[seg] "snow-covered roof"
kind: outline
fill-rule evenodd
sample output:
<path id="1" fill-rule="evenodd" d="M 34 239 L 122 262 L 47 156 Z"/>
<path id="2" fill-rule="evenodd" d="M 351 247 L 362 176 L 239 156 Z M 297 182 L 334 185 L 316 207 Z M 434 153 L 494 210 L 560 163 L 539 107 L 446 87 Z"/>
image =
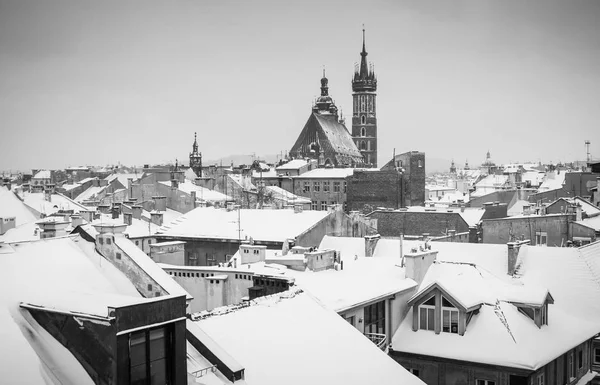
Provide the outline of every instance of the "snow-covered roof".
<path id="1" fill-rule="evenodd" d="M 580 248 L 545 248 L 521 245 L 517 263 L 517 272 L 512 278 L 507 275 L 507 247 L 503 245 L 445 243 L 432 243 L 433 248 L 439 250 L 437 260 L 441 262 L 433 265 L 426 274 L 421 289 L 436 281 L 466 307 L 480 302 L 481 306 L 479 313 L 473 316 L 463 336 L 443 332 L 438 335 L 427 331 L 412 332 L 412 309 L 408 314 L 393 338 L 393 349 L 412 353 L 534 370 L 544 365 L 575 346 L 592 337 L 600 331 L 600 261 L 595 261 L 600 252 L 600 242 Z M 512 304 L 517 302 L 538 304 L 546 291 L 551 293 L 554 303 L 549 305 L 549 323 L 540 328 Z"/>
<path id="2" fill-rule="evenodd" d="M 213 202 L 223 202 L 232 199 L 226 195 L 219 192 L 202 187 L 195 184 L 190 181 L 186 180 L 185 182 L 178 184 L 178 189 L 190 195 L 194 190 L 196 193 L 196 199 L 201 200 Z M 172 182 L 168 181 L 162 181 L 158 182 L 166 186 L 170 186 Z"/>
<path id="3" fill-rule="evenodd" d="M 76 213 L 90 209 L 61 194 L 51 194 L 51 200 L 47 201 L 45 198 L 45 193 L 27 193 L 23 192 L 21 196 L 24 203 L 32 209 L 40 213 L 48 215 L 58 212 L 60 210 L 73 210 Z"/>
<path id="4" fill-rule="evenodd" d="M 110 263 L 101 263 L 98 255 L 94 253 L 94 245 L 76 237 L 66 237 L 5 245 L 0 246 L 0 279 L 8 290 L 2 290 L 0 297 L 0 326 L 3 331 L 3 347 L 10 348 L 10 354 L 4 354 L 0 367 L 0 378 L 11 383 L 44 384 L 52 383 L 89 384 L 94 383 L 72 354 L 40 326 L 27 311 L 18 305 L 23 302 L 61 311 L 86 313 L 108 316 L 108 307 L 123 303 L 137 303 L 144 300 L 126 277 Z"/>
<path id="5" fill-rule="evenodd" d="M 507 210 L 507 214 L 509 217 L 519 215 L 523 213 L 524 206 L 530 206 L 531 204 L 529 201 L 525 200 L 518 200 Z"/>
<path id="6" fill-rule="evenodd" d="M 577 197 L 570 198 L 566 197 L 558 198 L 556 202 L 561 200 L 571 204 L 577 204 L 581 206 L 582 212 L 586 214 L 590 217 L 600 215 L 600 208 L 595 206 L 587 200 L 577 196 Z"/>
<path id="7" fill-rule="evenodd" d="M 321 178 L 326 179 L 345 178 L 348 176 L 353 175 L 355 169 L 351 168 L 318 168 L 306 172 L 294 178 Z"/>
<path id="8" fill-rule="evenodd" d="M 538 191 L 542 192 L 545 191 L 553 190 L 562 188 L 565 180 L 566 173 L 567 172 L 563 171 L 559 173 L 552 171 L 546 173 L 545 179 L 539 187 Z"/>
<path id="9" fill-rule="evenodd" d="M 51 172 L 48 170 L 40 170 L 42 171 L 38 171 L 33 177 L 33 179 L 50 179 L 51 177 Z"/>
<path id="10" fill-rule="evenodd" d="M 153 235 L 157 233 L 160 227 L 152 222 L 140 219 L 132 218 L 132 224 L 127 226 L 124 232 L 126 234 L 131 238 L 136 238 L 147 237 Z M 101 224 L 110 225 L 108 224 L 121 225 L 125 224 L 122 213 L 119 217 L 113 219 L 111 214 L 101 214 L 100 218 L 95 220 L 91 223 L 89 227 L 86 227 L 86 230 L 95 225 Z"/>
<path id="11" fill-rule="evenodd" d="M 221 307 L 212 311 L 213 315 L 194 322 L 218 344 L 245 368 L 245 380 L 251 384 L 272 385 L 284 383 L 288 385 L 321 384 L 425 384 L 414 376 L 379 349 L 368 339 L 334 312 L 325 308 L 305 293 L 298 291 L 288 291 L 251 301 L 250 306 L 231 311 Z M 360 370 L 360 368 L 372 368 L 372 370 Z"/>
<path id="12" fill-rule="evenodd" d="M 37 219 L 33 213 L 18 199 L 13 192 L 0 185 L 0 218 L 15 217 L 16 222 L 16 226 L 18 226 L 35 221 Z"/>
<path id="13" fill-rule="evenodd" d="M 82 202 L 88 200 L 93 199 L 99 194 L 106 190 L 108 186 L 90 186 L 76 197 L 73 199 L 77 202 Z"/>
<path id="14" fill-rule="evenodd" d="M 131 178 L 134 182 L 141 178 L 141 174 L 131 173 L 116 173 L 108 176 L 104 179 L 110 181 L 111 183 L 114 179 L 118 179 L 118 180 L 126 189 L 128 186 L 128 179 Z"/>
<path id="15" fill-rule="evenodd" d="M 440 207 L 433 207 L 414 206 L 410 206 L 405 210 L 409 212 L 432 213 L 455 213 L 460 215 L 466 223 L 470 226 L 475 226 L 481 219 L 485 212 L 485 208 L 482 207 L 478 208 L 464 208 Z"/>
<path id="16" fill-rule="evenodd" d="M 600 216 L 596 216 L 591 218 L 586 218 L 580 221 L 575 222 L 577 223 L 593 229 L 597 232 L 599 232 L 600 230 Z"/>
<path id="17" fill-rule="evenodd" d="M 276 170 L 280 171 L 287 170 L 297 170 L 306 165 L 310 163 L 305 160 L 306 159 L 294 159 L 280 166 L 276 167 Z"/>
<path id="18" fill-rule="evenodd" d="M 161 211 L 159 212 L 163 214 L 163 224 L 168 224 L 179 218 L 179 217 L 183 214 L 179 212 L 169 208 L 168 207 L 165 211 Z M 151 221 L 151 213 L 155 213 L 159 211 L 154 210 L 150 212 L 146 210 L 142 210 L 142 217 L 148 220 L 149 221 Z"/>
<path id="19" fill-rule="evenodd" d="M 509 179 L 508 175 L 501 174 L 501 175 L 492 174 L 487 176 L 475 184 L 476 189 L 479 188 L 500 188 L 506 185 Z"/>
<path id="20" fill-rule="evenodd" d="M 297 214 L 292 210 L 270 210 L 248 209 L 234 210 L 219 209 L 210 207 L 199 207 L 181 216 L 171 223 L 164 225 L 159 232 L 163 235 L 171 237 L 231 239 L 235 240 L 250 237 L 258 241 L 273 241 L 282 242 L 287 239 L 293 238 L 301 234 L 323 219 L 328 215 L 328 211 L 314 211 L 308 210 Z M 238 226 L 238 214 L 240 223 Z M 241 227 L 241 233 L 238 232 Z"/>
<path id="21" fill-rule="evenodd" d="M 299 196 L 292 193 L 277 186 L 266 186 L 266 190 L 272 193 L 273 197 L 284 201 L 290 204 L 298 203 L 307 204 L 311 204 L 311 200 L 308 198 Z"/>

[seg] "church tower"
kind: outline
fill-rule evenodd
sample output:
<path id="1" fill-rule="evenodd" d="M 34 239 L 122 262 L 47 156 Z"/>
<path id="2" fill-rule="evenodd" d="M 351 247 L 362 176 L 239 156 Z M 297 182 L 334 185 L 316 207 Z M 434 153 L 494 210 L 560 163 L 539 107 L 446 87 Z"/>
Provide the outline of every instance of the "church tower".
<path id="1" fill-rule="evenodd" d="M 200 179 L 202 176 L 202 155 L 198 151 L 197 137 L 197 133 L 195 133 L 194 138 L 193 149 L 189 156 L 189 166 Z"/>
<path id="2" fill-rule="evenodd" d="M 353 98 L 352 135 L 353 140 L 363 157 L 366 165 L 372 167 L 377 167 L 377 130 L 376 107 L 376 98 L 377 80 L 372 65 L 370 67 L 367 62 L 367 54 L 365 46 L 365 31 L 363 27 L 363 42 L 360 65 L 356 65 L 354 75 L 352 82 Z"/>

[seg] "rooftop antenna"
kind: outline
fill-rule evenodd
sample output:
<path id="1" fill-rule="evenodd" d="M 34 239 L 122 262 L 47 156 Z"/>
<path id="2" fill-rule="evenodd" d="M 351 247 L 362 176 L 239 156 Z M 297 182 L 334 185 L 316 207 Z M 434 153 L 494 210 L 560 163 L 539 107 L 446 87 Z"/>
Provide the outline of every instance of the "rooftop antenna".
<path id="1" fill-rule="evenodd" d="M 591 161 L 590 148 L 589 150 L 591 142 L 589 140 L 585 140 L 586 151 L 587 155 L 586 160 L 587 158 L 587 162 L 589 162 Z"/>

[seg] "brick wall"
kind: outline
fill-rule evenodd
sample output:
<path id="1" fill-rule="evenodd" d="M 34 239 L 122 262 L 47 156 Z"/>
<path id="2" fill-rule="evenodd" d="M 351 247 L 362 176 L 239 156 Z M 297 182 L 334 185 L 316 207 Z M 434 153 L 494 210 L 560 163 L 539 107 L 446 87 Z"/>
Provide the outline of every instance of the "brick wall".
<path id="1" fill-rule="evenodd" d="M 347 177 L 347 211 L 360 211 L 366 214 L 371 212 L 380 207 L 390 208 L 394 209 L 399 208 L 402 201 L 402 180 L 399 173 L 395 170 L 387 170 L 383 171 L 355 171 L 353 175 Z"/>
<path id="2" fill-rule="evenodd" d="M 368 215 L 368 217 L 377 219 L 378 223 L 378 231 L 381 236 L 399 236 L 400 234 L 418 236 L 428 233 L 432 236 L 438 236 L 445 235 L 447 230 L 456 230 L 456 233 L 463 233 L 469 231 L 469 226 L 462 218 L 459 213 L 437 212 L 422 212 L 390 211 L 378 210 Z"/>

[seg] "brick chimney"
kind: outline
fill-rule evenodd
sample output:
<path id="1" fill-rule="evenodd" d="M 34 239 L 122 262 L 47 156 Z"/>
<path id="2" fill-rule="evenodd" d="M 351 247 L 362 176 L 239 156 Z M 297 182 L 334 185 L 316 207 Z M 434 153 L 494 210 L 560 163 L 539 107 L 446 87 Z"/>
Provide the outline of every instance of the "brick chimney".
<path id="1" fill-rule="evenodd" d="M 365 241 L 365 257 L 373 257 L 374 251 L 377 244 L 380 238 L 380 237 L 379 233 L 375 235 L 368 235 L 364 237 Z"/>
<path id="2" fill-rule="evenodd" d="M 161 212 L 151 212 L 151 222 L 159 226 L 162 226 L 163 222 L 163 213 Z"/>
<path id="3" fill-rule="evenodd" d="M 190 193 L 192 201 L 192 208 L 196 208 L 197 206 L 196 199 L 197 201 L 197 195 L 196 191 L 191 191 Z"/>
<path id="4" fill-rule="evenodd" d="M 523 241 L 511 242 L 507 243 L 508 249 L 508 265 L 507 274 L 512 276 L 515 272 L 516 269 L 518 256 L 521 246 L 530 243 L 530 240 L 525 240 Z"/>
<path id="5" fill-rule="evenodd" d="M 427 271 L 436 259 L 438 252 L 437 250 L 429 250 L 419 251 L 415 248 L 404 254 L 404 258 L 405 274 L 406 278 L 413 279 L 417 284 L 421 283 Z"/>
<path id="6" fill-rule="evenodd" d="M 582 216 L 582 206 L 579 204 L 577 204 L 575 208 L 576 217 L 576 221 L 582 221 L 583 217 Z"/>
<path id="7" fill-rule="evenodd" d="M 139 205 L 135 205 L 133 206 L 132 207 L 132 215 L 134 219 L 141 219 L 143 207 Z"/>

